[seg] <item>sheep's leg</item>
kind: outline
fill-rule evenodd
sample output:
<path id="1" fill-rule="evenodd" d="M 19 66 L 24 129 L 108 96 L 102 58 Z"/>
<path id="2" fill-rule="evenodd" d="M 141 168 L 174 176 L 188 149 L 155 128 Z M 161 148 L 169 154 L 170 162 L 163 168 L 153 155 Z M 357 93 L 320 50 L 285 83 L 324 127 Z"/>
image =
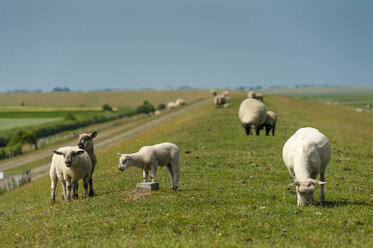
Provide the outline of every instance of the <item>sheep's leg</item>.
<path id="1" fill-rule="evenodd" d="M 157 165 L 158 164 L 151 166 L 151 172 L 150 177 L 152 182 L 155 182 L 156 179 Z"/>
<path id="2" fill-rule="evenodd" d="M 266 126 L 265 128 L 266 132 L 266 136 L 269 136 L 269 131 L 270 133 L 271 127 L 270 126 Z"/>
<path id="3" fill-rule="evenodd" d="M 89 177 L 87 177 L 83 179 L 83 185 L 85 192 L 85 198 L 89 197 L 88 196 L 88 189 L 89 181 Z"/>
<path id="4" fill-rule="evenodd" d="M 62 199 L 63 201 L 66 200 L 66 182 L 62 177 L 62 179 L 60 178 L 61 183 L 62 187 Z"/>
<path id="5" fill-rule="evenodd" d="M 94 192 L 93 187 L 92 177 L 93 171 L 92 171 L 90 176 L 89 179 L 89 195 L 90 197 L 94 196 Z"/>
<path id="6" fill-rule="evenodd" d="M 180 170 L 179 161 L 174 161 L 172 164 L 172 172 L 173 170 L 174 179 L 172 188 L 173 190 L 177 190 L 178 186 L 178 184 L 180 176 Z"/>
<path id="7" fill-rule="evenodd" d="M 325 195 L 324 188 L 324 184 L 321 184 L 320 198 L 320 202 L 323 203 L 325 202 Z M 321 172 L 320 175 L 320 181 L 325 182 L 325 171 L 323 172 Z"/>
<path id="8" fill-rule="evenodd" d="M 66 196 L 66 200 L 70 202 L 71 200 L 71 191 L 72 187 L 71 182 L 71 178 L 67 178 L 66 183 L 66 192 L 67 190 Z"/>
<path id="9" fill-rule="evenodd" d="M 260 128 L 259 127 L 255 127 L 257 137 L 260 133 Z"/>
<path id="10" fill-rule="evenodd" d="M 272 136 L 275 136 L 275 126 L 273 126 L 272 131 Z"/>
<path id="11" fill-rule="evenodd" d="M 172 165 L 170 164 L 166 166 L 166 168 L 170 177 L 172 186 L 173 189 L 174 186 L 174 176 L 172 168 Z"/>
<path id="12" fill-rule="evenodd" d="M 73 193 L 72 198 L 74 199 L 78 199 L 78 181 L 72 180 L 72 187 Z"/>
<path id="13" fill-rule="evenodd" d="M 147 182 L 148 178 L 149 171 L 147 170 L 143 170 L 143 181 L 146 182 Z"/>
<path id="14" fill-rule="evenodd" d="M 55 203 L 55 193 L 56 187 L 58 180 L 57 176 L 52 176 L 51 179 L 51 197 L 50 199 L 52 204 Z"/>

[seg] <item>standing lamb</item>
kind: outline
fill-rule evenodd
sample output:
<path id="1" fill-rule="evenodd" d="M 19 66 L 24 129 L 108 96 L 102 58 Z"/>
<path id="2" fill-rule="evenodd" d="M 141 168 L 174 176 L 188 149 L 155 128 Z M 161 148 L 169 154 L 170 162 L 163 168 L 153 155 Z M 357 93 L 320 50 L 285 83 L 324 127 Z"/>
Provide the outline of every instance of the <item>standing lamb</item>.
<path id="1" fill-rule="evenodd" d="M 255 128 L 256 132 L 256 135 L 259 135 L 260 131 L 261 125 L 265 122 L 267 114 L 266 113 L 266 109 L 265 105 L 261 102 L 255 99 L 245 99 L 241 104 L 239 110 L 239 118 L 242 122 L 241 126 L 245 129 L 247 135 L 251 135 L 251 127 Z"/>
<path id="2" fill-rule="evenodd" d="M 85 197 L 89 196 L 88 195 L 88 185 L 92 169 L 92 165 L 91 160 L 88 154 L 85 150 L 79 149 L 76 147 L 69 146 L 71 147 L 66 147 L 60 148 L 54 152 L 52 159 L 50 170 L 51 186 L 51 202 L 54 203 L 55 201 L 55 193 L 57 182 L 60 179 L 62 186 L 62 199 L 67 201 L 71 201 L 71 189 L 73 189 L 73 198 L 77 189 L 78 188 L 72 187 L 74 182 L 78 182 L 78 180 L 83 179 L 83 184 L 85 191 Z"/>
<path id="3" fill-rule="evenodd" d="M 326 136 L 321 133 L 316 129 L 309 127 L 302 128 L 295 132 L 295 134 L 288 139 L 283 148 L 283 160 L 290 173 L 294 180 L 294 182 L 289 186 L 296 186 L 297 196 L 297 205 L 313 204 L 314 198 L 315 184 L 321 184 L 320 202 L 325 202 L 324 186 L 325 182 L 325 174 L 326 167 L 330 161 L 331 155 L 331 146 Z M 320 180 L 315 180 L 319 173 L 320 175 Z"/>
<path id="4" fill-rule="evenodd" d="M 98 133 L 99 132 L 95 131 L 90 134 L 84 133 L 79 134 L 73 133 L 74 136 L 78 139 L 77 144 L 77 145 L 80 149 L 84 149 L 88 154 L 91 160 L 92 166 L 91 174 L 89 180 L 89 196 L 94 196 L 93 184 L 92 179 L 95 168 L 97 163 L 97 159 L 94 150 L 94 145 L 93 140 L 97 135 Z M 75 186 L 76 188 L 76 193 L 75 197 L 77 198 L 78 197 L 77 192 L 78 194 L 78 184 L 77 182 Z"/>
<path id="5" fill-rule="evenodd" d="M 143 169 L 143 174 L 144 182 L 147 182 L 148 178 L 148 173 L 150 169 L 150 177 L 153 183 L 155 182 L 157 169 L 157 166 L 165 166 L 168 172 L 170 177 L 173 191 L 177 189 L 180 175 L 180 167 L 179 160 L 180 152 L 178 147 L 174 144 L 166 142 L 168 143 L 163 143 L 152 146 L 145 146 L 141 148 L 138 152 L 130 154 L 123 154 L 117 153 L 120 155 L 119 162 L 119 170 L 123 171 L 130 167 L 137 167 Z"/>
<path id="6" fill-rule="evenodd" d="M 264 126 L 266 130 L 266 135 L 269 136 L 269 133 L 272 128 L 272 136 L 276 135 L 275 134 L 275 129 L 277 121 L 277 115 L 272 111 L 267 111 L 267 116 L 265 121 L 261 127 L 262 130 Z"/>
<path id="7" fill-rule="evenodd" d="M 225 97 L 221 95 L 216 95 L 218 96 L 215 96 L 214 100 L 214 104 L 218 106 L 222 106 L 226 103 L 226 99 Z"/>

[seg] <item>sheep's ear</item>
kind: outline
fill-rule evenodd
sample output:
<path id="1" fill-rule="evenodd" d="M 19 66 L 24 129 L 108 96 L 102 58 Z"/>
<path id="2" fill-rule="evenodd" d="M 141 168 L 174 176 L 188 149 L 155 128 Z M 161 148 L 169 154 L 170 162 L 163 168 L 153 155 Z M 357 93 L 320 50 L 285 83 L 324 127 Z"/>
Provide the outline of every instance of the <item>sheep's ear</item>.
<path id="1" fill-rule="evenodd" d="M 92 132 L 90 136 L 91 138 L 92 139 L 96 137 L 98 133 L 98 131 L 93 131 L 95 132 Z"/>
<path id="2" fill-rule="evenodd" d="M 56 150 L 52 152 L 56 153 L 55 154 L 59 155 L 63 155 L 65 154 L 59 151 Z"/>
<path id="3" fill-rule="evenodd" d="M 310 181 L 314 184 L 317 184 L 322 185 L 327 183 L 325 182 L 323 182 L 319 180 L 312 180 Z"/>
<path id="4" fill-rule="evenodd" d="M 293 182 L 292 184 L 288 185 L 289 187 L 298 186 L 301 184 L 297 181 Z"/>
<path id="5" fill-rule="evenodd" d="M 79 134 L 75 133 L 72 133 L 74 137 L 79 138 Z"/>
<path id="6" fill-rule="evenodd" d="M 80 155 L 84 154 L 85 151 L 83 150 L 77 150 L 79 151 L 74 151 L 73 154 L 76 155 Z"/>

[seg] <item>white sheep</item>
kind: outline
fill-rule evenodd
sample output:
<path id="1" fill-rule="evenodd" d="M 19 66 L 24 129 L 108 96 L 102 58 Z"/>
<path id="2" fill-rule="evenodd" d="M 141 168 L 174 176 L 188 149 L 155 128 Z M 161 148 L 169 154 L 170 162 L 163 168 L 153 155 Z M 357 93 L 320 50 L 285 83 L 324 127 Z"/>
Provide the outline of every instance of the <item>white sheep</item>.
<path id="1" fill-rule="evenodd" d="M 229 92 L 227 91 L 223 91 L 222 94 L 225 98 L 228 98 L 229 96 Z"/>
<path id="2" fill-rule="evenodd" d="M 259 100 L 263 101 L 264 99 L 264 97 L 262 93 L 256 93 L 254 99 L 255 97 L 258 101 Z"/>
<path id="3" fill-rule="evenodd" d="M 256 135 L 259 135 L 260 131 L 261 125 L 265 122 L 267 114 L 266 113 L 266 109 L 265 105 L 261 102 L 255 99 L 245 99 L 241 104 L 239 108 L 239 120 L 240 118 L 242 124 L 241 125 L 245 130 L 247 135 L 251 135 L 251 127 L 255 128 L 256 132 Z"/>
<path id="4" fill-rule="evenodd" d="M 272 128 L 272 134 L 274 137 L 275 133 L 275 129 L 277 121 L 277 115 L 272 111 L 267 111 L 267 116 L 265 121 L 262 125 L 261 128 L 262 130 L 264 126 L 265 128 L 267 137 L 268 135 L 269 137 L 269 133 Z"/>
<path id="5" fill-rule="evenodd" d="M 74 136 L 78 139 L 77 144 L 77 145 L 80 149 L 84 149 L 88 154 L 91 160 L 92 165 L 92 169 L 91 174 L 89 180 L 89 196 L 94 196 L 93 183 L 92 179 L 93 175 L 97 162 L 97 158 L 94 149 L 94 144 L 93 140 L 97 135 L 98 133 L 99 132 L 95 131 L 89 134 L 85 133 L 76 134 L 78 133 L 73 133 Z M 78 193 L 78 183 L 73 182 L 76 188 L 76 194 Z M 74 196 L 78 199 L 78 194 Z"/>
<path id="6" fill-rule="evenodd" d="M 256 98 L 256 94 L 255 91 L 249 91 L 248 94 L 248 98 L 251 99 L 255 99 Z"/>
<path id="7" fill-rule="evenodd" d="M 172 102 L 170 102 L 167 104 L 167 108 L 168 110 L 173 108 L 177 107 L 176 103 Z"/>
<path id="8" fill-rule="evenodd" d="M 177 106 L 181 106 L 186 104 L 185 100 L 180 98 L 178 99 L 177 99 L 175 103 L 176 103 Z"/>
<path id="9" fill-rule="evenodd" d="M 91 173 L 92 167 L 91 159 L 86 151 L 82 149 L 77 149 L 77 147 L 69 146 L 71 147 L 66 147 L 60 148 L 54 152 L 52 159 L 50 170 L 51 186 L 51 202 L 54 203 L 55 201 L 55 193 L 57 182 L 60 179 L 62 186 L 62 199 L 64 200 L 71 201 L 71 189 L 73 189 L 73 196 L 76 195 L 75 192 L 78 188 L 73 187 L 73 181 L 77 182 L 81 179 L 83 179 L 83 184 L 85 191 L 85 197 L 89 196 L 88 195 L 88 185 Z"/>
<path id="10" fill-rule="evenodd" d="M 225 97 L 221 95 L 216 95 L 218 96 L 215 96 L 214 100 L 214 104 L 218 106 L 222 106 L 226 103 L 226 99 Z"/>
<path id="11" fill-rule="evenodd" d="M 217 95 L 217 91 L 213 89 L 212 89 L 210 93 L 211 93 L 211 95 L 215 97 Z"/>
<path id="12" fill-rule="evenodd" d="M 177 190 L 180 174 L 180 167 L 179 160 L 180 152 L 178 147 L 174 144 L 166 142 L 168 143 L 163 143 L 152 146 L 145 146 L 141 148 L 138 152 L 130 154 L 123 154 L 117 153 L 120 155 L 119 162 L 119 170 L 123 171 L 130 167 L 137 167 L 143 169 L 143 177 L 145 183 L 148 179 L 148 173 L 150 169 L 150 177 L 153 183 L 155 182 L 157 169 L 157 166 L 165 166 L 169 174 L 171 181 L 173 190 Z"/>
<path id="13" fill-rule="evenodd" d="M 320 202 L 325 202 L 324 186 L 325 182 L 325 173 L 326 167 L 330 161 L 331 155 L 331 146 L 326 136 L 321 133 L 316 129 L 309 127 L 302 128 L 295 132 L 295 134 L 288 139 L 283 148 L 283 160 L 291 175 L 295 182 L 289 186 L 296 186 L 297 196 L 297 205 L 313 204 L 314 198 L 315 184 L 321 184 Z M 319 173 L 320 175 L 320 180 L 315 180 Z"/>

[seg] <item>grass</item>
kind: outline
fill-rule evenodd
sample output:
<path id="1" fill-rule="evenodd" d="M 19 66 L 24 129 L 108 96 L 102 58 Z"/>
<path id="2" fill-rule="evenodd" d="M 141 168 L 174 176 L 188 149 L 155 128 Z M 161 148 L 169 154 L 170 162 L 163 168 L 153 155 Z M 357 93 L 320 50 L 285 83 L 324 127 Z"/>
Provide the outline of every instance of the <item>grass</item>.
<path id="1" fill-rule="evenodd" d="M 60 118 L 0 118 L 0 130 L 4 129 L 8 129 L 17 127 L 21 127 L 34 125 L 38 125 L 44 123 L 56 121 L 60 120 Z"/>
<path id="2" fill-rule="evenodd" d="M 195 109 L 161 126 L 157 126 L 99 154 L 94 180 L 97 196 L 66 204 L 59 199 L 55 205 L 49 205 L 50 179 L 45 178 L 0 196 L 0 242 L 3 247 L 72 247 L 239 247 L 243 246 L 268 247 L 371 247 L 373 243 L 373 207 L 372 157 L 371 150 L 373 143 L 373 117 L 334 107 L 281 96 L 266 95 L 265 101 L 267 108 L 276 112 L 279 118 L 276 137 L 256 136 L 249 137 L 244 134 L 237 116 L 237 110 L 244 94 L 230 98 L 231 108 L 215 108 L 211 103 Z M 297 208 L 294 189 L 286 189 L 291 179 L 282 161 L 281 152 L 283 144 L 297 129 L 306 126 L 316 127 L 329 138 L 332 146 L 332 158 L 326 173 L 326 204 Z M 179 191 L 173 192 L 170 188 L 170 181 L 164 167 L 159 170 L 157 176 L 161 189 L 150 194 L 134 193 L 135 184 L 142 180 L 142 171 L 133 167 L 122 173 L 117 170 L 117 152 L 126 153 L 135 152 L 144 145 L 150 145 L 166 141 L 172 142 L 180 146 L 182 171 Z M 59 185 L 57 193 L 62 192 Z"/>

